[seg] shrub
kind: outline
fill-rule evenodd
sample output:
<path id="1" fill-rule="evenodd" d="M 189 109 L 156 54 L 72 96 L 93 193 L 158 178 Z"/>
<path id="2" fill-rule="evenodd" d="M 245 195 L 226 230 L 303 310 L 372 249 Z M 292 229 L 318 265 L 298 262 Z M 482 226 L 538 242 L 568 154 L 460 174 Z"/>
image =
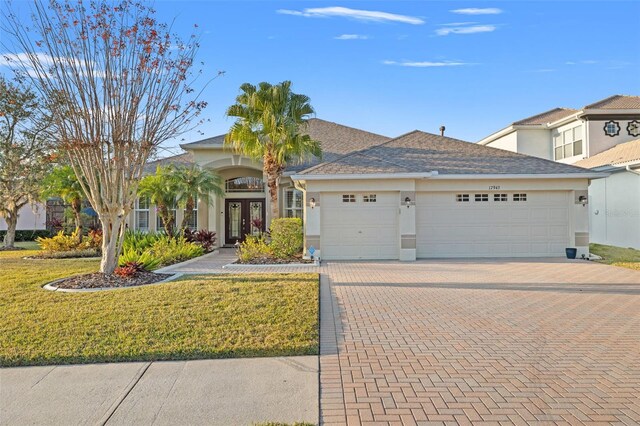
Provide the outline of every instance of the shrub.
<path id="1" fill-rule="evenodd" d="M 52 236 L 51 232 L 47 230 L 17 230 L 15 236 L 15 242 L 28 241 L 34 241 L 38 238 L 47 238 Z M 0 231 L 0 241 L 3 241 L 6 231 Z"/>
<path id="2" fill-rule="evenodd" d="M 205 230 L 203 229 L 195 232 L 187 228 L 184 232 L 184 238 L 189 242 L 194 242 L 200 245 L 206 252 L 210 252 L 215 249 L 215 245 L 217 241 L 217 237 L 216 232 Z"/>
<path id="3" fill-rule="evenodd" d="M 100 249 L 101 250 L 103 233 L 101 229 L 90 229 L 86 238 L 87 238 L 87 243 L 89 247 L 89 248 Z"/>
<path id="4" fill-rule="evenodd" d="M 150 250 L 139 252 L 132 248 L 123 249 L 123 253 L 120 255 L 118 264 L 121 266 L 125 266 L 134 263 L 140 265 L 144 270 L 151 271 L 158 268 L 160 265 L 160 258 L 153 254 Z"/>
<path id="5" fill-rule="evenodd" d="M 186 241 L 184 237 L 172 238 L 174 239 L 166 238 L 160 239 L 154 243 L 150 250 L 160 261 L 160 265 L 168 265 L 188 260 L 192 258 L 200 256 L 204 254 L 204 249 L 198 244 Z"/>
<path id="6" fill-rule="evenodd" d="M 54 259 L 81 258 L 85 258 L 96 257 L 100 255 L 99 251 L 95 249 L 86 249 L 84 250 L 63 251 L 53 252 L 43 252 L 36 255 L 37 258 Z"/>
<path id="7" fill-rule="evenodd" d="M 286 259 L 302 255 L 304 242 L 302 220 L 299 218 L 279 218 L 272 221 L 270 228 L 270 234 L 271 238 L 270 247 L 274 257 L 281 259 Z"/>
<path id="8" fill-rule="evenodd" d="M 163 233 L 145 232 L 137 230 L 133 231 L 127 230 L 125 234 L 123 245 L 123 250 L 133 249 L 139 252 L 141 252 L 152 247 L 154 243 L 160 239 L 165 238 L 169 238 Z"/>
<path id="9" fill-rule="evenodd" d="M 246 239 L 239 246 L 237 252 L 238 257 L 241 263 L 246 263 L 259 258 L 271 257 L 272 253 L 270 247 L 266 242 L 264 234 L 261 234 L 256 236 L 251 236 L 247 235 Z"/>
<path id="10" fill-rule="evenodd" d="M 59 231 L 57 234 L 50 238 L 37 238 L 37 241 L 41 248 L 43 250 L 51 252 L 66 252 L 88 248 L 89 247 L 83 247 L 83 243 L 79 241 L 77 231 L 65 236 L 64 231 Z"/>

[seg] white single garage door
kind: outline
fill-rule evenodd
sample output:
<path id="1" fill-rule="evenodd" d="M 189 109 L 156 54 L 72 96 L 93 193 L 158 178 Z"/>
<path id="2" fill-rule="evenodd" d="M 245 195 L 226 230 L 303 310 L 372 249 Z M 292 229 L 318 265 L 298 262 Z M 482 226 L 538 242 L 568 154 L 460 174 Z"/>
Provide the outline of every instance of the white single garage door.
<path id="1" fill-rule="evenodd" d="M 547 257 L 564 256 L 564 251 L 569 243 L 569 222 L 570 212 L 569 193 L 565 191 L 525 191 L 518 193 L 508 192 L 444 192 L 418 193 L 416 202 L 417 258 L 474 257 Z"/>
<path id="2" fill-rule="evenodd" d="M 398 229 L 399 203 L 399 193 L 392 193 L 374 192 L 370 193 L 322 193 L 321 198 L 321 257 L 328 260 L 351 259 L 398 259 L 399 239 Z"/>

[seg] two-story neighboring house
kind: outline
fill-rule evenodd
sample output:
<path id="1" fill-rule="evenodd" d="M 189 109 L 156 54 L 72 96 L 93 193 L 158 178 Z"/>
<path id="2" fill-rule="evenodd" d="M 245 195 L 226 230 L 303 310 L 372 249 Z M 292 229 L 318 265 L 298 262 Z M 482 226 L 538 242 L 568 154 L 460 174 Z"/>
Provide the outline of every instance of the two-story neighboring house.
<path id="1" fill-rule="evenodd" d="M 610 173 L 609 177 L 590 181 L 588 202 L 591 242 L 640 249 L 640 96 L 615 95 L 578 109 L 557 108 L 517 121 L 507 127 L 480 140 L 479 144 Z"/>

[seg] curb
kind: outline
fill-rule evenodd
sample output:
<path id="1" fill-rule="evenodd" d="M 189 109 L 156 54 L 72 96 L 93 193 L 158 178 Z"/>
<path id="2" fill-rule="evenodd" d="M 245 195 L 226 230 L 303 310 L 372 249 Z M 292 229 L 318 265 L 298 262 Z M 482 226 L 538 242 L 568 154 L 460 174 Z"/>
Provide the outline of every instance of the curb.
<path id="1" fill-rule="evenodd" d="M 320 262 L 314 262 L 312 263 L 294 263 L 286 264 L 288 263 L 278 264 L 258 264 L 260 265 L 252 264 L 243 264 L 233 263 L 222 266 L 222 269 L 259 269 L 267 267 L 269 268 L 276 267 L 295 267 L 293 268 L 302 267 L 320 267 Z"/>
<path id="2" fill-rule="evenodd" d="M 161 281 L 145 284 L 135 286 L 121 287 L 103 287 L 99 288 L 77 289 L 67 289 L 56 287 L 55 284 L 65 280 L 69 277 L 59 279 L 46 284 L 41 287 L 45 290 L 54 292 L 75 293 L 88 293 L 104 291 L 117 290 L 122 290 L 131 289 L 162 284 L 175 280 L 183 276 L 183 273 L 175 273 L 175 274 Z"/>

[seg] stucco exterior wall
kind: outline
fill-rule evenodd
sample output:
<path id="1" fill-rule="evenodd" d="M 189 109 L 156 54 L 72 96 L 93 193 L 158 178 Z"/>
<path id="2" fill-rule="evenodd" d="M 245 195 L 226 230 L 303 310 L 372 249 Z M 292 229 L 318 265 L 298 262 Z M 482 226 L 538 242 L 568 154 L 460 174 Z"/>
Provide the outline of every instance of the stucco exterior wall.
<path id="1" fill-rule="evenodd" d="M 17 226 L 17 230 L 41 230 L 46 229 L 46 210 L 44 205 L 38 203 L 33 206 L 29 205 L 23 206 L 19 211 L 19 216 Z M 7 230 L 7 225 L 4 218 L 0 218 L 0 230 Z"/>
<path id="2" fill-rule="evenodd" d="M 547 159 L 553 159 L 552 144 L 550 133 L 547 129 L 541 129 L 537 130 L 529 129 L 522 129 L 517 131 L 517 152 L 536 157 Z"/>
<path id="3" fill-rule="evenodd" d="M 640 176 L 629 172 L 624 171 L 615 173 L 604 179 L 593 180 L 589 187 L 589 216 L 591 224 L 591 241 L 595 243 L 640 249 Z"/>
<path id="4" fill-rule="evenodd" d="M 518 152 L 517 132 L 515 131 L 490 142 L 487 146 L 488 146 L 513 152 Z"/>
<path id="5" fill-rule="evenodd" d="M 629 135 L 626 128 L 628 124 L 633 119 L 629 118 L 630 119 L 614 119 L 620 126 L 620 132 L 618 136 L 611 137 L 605 134 L 603 130 L 606 122 L 610 120 L 591 120 L 587 121 L 588 142 L 587 155 L 590 157 L 609 149 L 618 144 L 638 139 L 638 137 Z M 640 120 L 638 116 L 637 120 Z"/>

